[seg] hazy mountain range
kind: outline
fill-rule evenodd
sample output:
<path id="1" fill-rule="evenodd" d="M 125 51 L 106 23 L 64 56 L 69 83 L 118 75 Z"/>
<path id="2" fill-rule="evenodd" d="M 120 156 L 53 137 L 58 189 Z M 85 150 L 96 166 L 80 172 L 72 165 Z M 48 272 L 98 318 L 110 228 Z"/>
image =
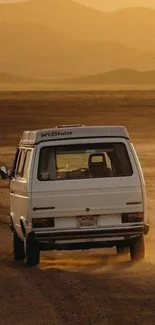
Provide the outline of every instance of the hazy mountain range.
<path id="1" fill-rule="evenodd" d="M 40 79 L 26 78 L 15 75 L 13 75 L 5 73 L 0 73 L 0 84 L 26 84 L 24 85 L 31 84 L 33 85 L 38 84 L 46 84 L 50 85 L 55 84 L 59 84 L 64 85 L 62 84 L 83 85 L 138 85 L 155 85 L 155 70 L 153 71 L 149 71 L 143 72 L 130 69 L 119 69 L 111 71 L 110 71 L 106 73 L 91 75 L 81 77 L 65 79 Z"/>
<path id="2" fill-rule="evenodd" d="M 89 7 L 93 7 L 99 10 L 104 11 L 113 11 L 118 10 L 123 8 L 136 7 L 147 7 L 154 8 L 155 10 L 155 0 L 108 0 L 110 1 L 104 0 L 73 0 Z"/>
<path id="3" fill-rule="evenodd" d="M 118 69 L 116 70 L 110 71 L 106 73 L 99 74 L 80 77 L 79 78 L 67 79 L 61 80 L 61 83 L 74 84 L 78 84 L 82 85 L 83 84 L 87 85 L 91 84 L 98 85 L 146 85 L 155 85 L 155 70 L 153 71 L 149 71 L 143 72 L 130 69 Z"/>
<path id="4" fill-rule="evenodd" d="M 31 0 L 23 3 L 5 4 L 0 4 L 0 22 L 31 22 L 35 23 L 35 22 L 48 27 L 54 31 L 58 31 L 69 37 L 87 40 L 104 41 L 111 41 L 120 43 L 125 46 L 144 51 L 155 51 L 155 9 L 137 8 L 124 9 L 114 12 L 106 13 L 100 12 L 94 9 L 88 8 L 71 0 Z"/>
<path id="5" fill-rule="evenodd" d="M 155 71 L 148 71 L 144 72 L 128 69 L 119 69 L 111 71 L 97 74 L 74 78 L 56 79 L 35 79 L 31 78 L 31 79 L 18 76 L 5 73 L 0 73 L 0 84 L 28 85 L 54 85 L 52 84 L 61 85 L 66 85 L 64 84 L 73 85 L 110 85 L 125 85 L 123 86 L 133 85 L 137 86 L 144 85 L 148 85 L 152 86 L 155 85 Z"/>
<path id="6" fill-rule="evenodd" d="M 91 75 L 108 72 L 109 70 L 122 69 L 122 68 L 140 70 L 155 70 L 155 10 L 149 9 L 135 8 L 120 10 L 115 12 L 107 13 L 100 12 L 94 9 L 86 7 L 72 0 L 31 0 L 33 1 L 11 4 L 0 4 L 0 42 L 1 46 L 0 57 L 0 71 L 29 78 L 67 78 L 86 75 Z"/>
<path id="7" fill-rule="evenodd" d="M 34 81 L 28 78 L 25 78 L 20 76 L 14 75 L 7 73 L 0 72 L 0 84 L 19 83 L 29 83 L 34 82 Z"/>

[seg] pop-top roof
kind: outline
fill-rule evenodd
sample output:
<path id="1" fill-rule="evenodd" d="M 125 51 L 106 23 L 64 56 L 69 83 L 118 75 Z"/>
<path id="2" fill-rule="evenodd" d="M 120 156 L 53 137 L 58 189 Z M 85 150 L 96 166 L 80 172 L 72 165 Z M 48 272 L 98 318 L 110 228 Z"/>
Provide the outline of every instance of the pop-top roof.
<path id="1" fill-rule="evenodd" d="M 31 145 L 46 141 L 50 141 L 68 139 L 88 138 L 92 138 L 94 137 L 98 138 L 107 137 L 120 137 L 129 139 L 129 135 L 125 127 L 121 126 L 91 126 L 77 125 L 70 126 L 64 125 L 66 126 L 59 126 L 54 128 L 48 129 L 44 129 L 32 131 L 24 131 L 22 137 L 20 141 L 20 144 L 25 145 Z"/>

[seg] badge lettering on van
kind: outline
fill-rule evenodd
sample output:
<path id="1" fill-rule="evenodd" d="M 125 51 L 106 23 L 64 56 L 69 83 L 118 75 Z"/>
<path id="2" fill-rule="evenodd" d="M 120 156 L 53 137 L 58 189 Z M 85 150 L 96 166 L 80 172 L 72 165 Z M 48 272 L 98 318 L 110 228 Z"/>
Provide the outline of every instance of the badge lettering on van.
<path id="1" fill-rule="evenodd" d="M 49 132 L 41 133 L 41 137 L 44 138 L 48 137 L 63 136 L 67 136 L 72 135 L 72 132 L 71 131 L 67 131 L 65 132 Z"/>

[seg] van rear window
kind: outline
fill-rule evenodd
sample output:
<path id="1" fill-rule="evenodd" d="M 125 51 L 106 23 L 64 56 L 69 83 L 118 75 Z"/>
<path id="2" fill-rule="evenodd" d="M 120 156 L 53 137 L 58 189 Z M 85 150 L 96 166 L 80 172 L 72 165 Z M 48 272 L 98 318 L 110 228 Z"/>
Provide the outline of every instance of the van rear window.
<path id="1" fill-rule="evenodd" d="M 43 147 L 40 151 L 39 163 L 38 170 L 38 180 L 41 181 L 59 180 L 80 179 L 97 178 L 120 177 L 131 176 L 133 172 L 125 144 L 121 143 L 94 143 L 92 144 L 85 144 L 57 146 L 53 147 L 49 146 Z"/>

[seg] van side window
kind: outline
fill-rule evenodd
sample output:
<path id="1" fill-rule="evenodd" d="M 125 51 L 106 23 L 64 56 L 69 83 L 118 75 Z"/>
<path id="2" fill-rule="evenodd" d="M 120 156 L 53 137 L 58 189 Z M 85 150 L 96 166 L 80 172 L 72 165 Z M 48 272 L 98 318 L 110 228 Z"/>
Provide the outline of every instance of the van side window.
<path id="1" fill-rule="evenodd" d="M 31 150 L 27 150 L 25 158 L 25 161 L 23 169 L 23 173 L 22 177 L 25 178 L 27 178 L 29 165 L 30 163 L 31 154 Z"/>
<path id="2" fill-rule="evenodd" d="M 31 156 L 31 151 L 30 149 L 26 150 L 27 149 L 21 149 L 18 156 L 17 164 L 15 174 L 16 177 L 23 178 L 27 178 L 27 176 L 29 165 L 30 160 Z"/>
<path id="3" fill-rule="evenodd" d="M 15 175 L 17 177 L 22 177 L 24 165 L 25 159 L 26 150 L 25 149 L 21 149 L 19 154 L 16 168 Z"/>
<path id="4" fill-rule="evenodd" d="M 20 152 L 19 148 L 17 148 L 15 156 L 13 163 L 12 169 L 11 172 L 11 177 L 15 177 L 15 172 L 18 160 Z"/>

